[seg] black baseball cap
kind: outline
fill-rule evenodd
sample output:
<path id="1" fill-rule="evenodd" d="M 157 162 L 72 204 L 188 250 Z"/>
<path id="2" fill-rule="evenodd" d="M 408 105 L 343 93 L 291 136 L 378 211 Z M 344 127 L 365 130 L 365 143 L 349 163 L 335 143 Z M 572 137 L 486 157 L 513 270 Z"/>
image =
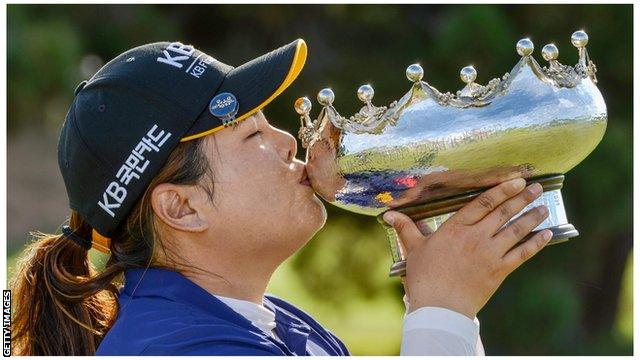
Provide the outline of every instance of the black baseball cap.
<path id="1" fill-rule="evenodd" d="M 193 140 L 213 133 L 250 116 L 269 103 L 289 86 L 297 77 L 306 62 L 307 49 L 304 40 L 299 39 L 234 68 L 225 64 L 190 45 L 185 45 L 179 42 L 161 42 L 144 45 L 124 52 L 106 64 L 90 79 L 79 84 L 62 128 L 58 144 L 58 161 L 67 191 L 70 207 L 82 215 L 94 230 L 94 241 L 98 238 L 103 242 L 112 236 L 179 142 Z"/>

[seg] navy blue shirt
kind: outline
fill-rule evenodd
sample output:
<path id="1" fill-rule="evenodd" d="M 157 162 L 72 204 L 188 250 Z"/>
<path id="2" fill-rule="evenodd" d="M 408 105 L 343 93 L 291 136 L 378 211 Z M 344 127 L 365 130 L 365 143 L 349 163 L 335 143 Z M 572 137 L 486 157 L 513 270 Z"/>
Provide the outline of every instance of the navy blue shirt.
<path id="1" fill-rule="evenodd" d="M 119 296 L 120 309 L 116 321 L 99 346 L 96 355 L 307 355 L 307 342 L 312 341 L 331 355 L 350 355 L 345 345 L 334 335 L 298 308 L 274 296 L 265 295 L 264 306 L 274 312 L 276 317 L 276 335 L 282 342 L 267 335 L 244 317 L 178 272 L 155 268 L 144 269 L 133 269 L 125 271 L 125 285 Z"/>

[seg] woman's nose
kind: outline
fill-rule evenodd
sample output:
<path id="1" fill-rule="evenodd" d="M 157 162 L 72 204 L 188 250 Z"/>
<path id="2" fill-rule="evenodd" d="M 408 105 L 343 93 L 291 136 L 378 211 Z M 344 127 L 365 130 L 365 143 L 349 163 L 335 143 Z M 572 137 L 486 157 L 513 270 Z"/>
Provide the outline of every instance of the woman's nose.
<path id="1" fill-rule="evenodd" d="M 297 152 L 297 141 L 295 137 L 289 133 L 280 129 L 276 129 L 278 133 L 278 136 L 280 139 L 279 143 L 282 154 L 283 159 L 287 161 L 287 162 L 291 162 L 296 156 Z"/>
<path id="2" fill-rule="evenodd" d="M 293 161 L 295 158 L 297 154 L 297 141 L 295 137 L 287 132 L 286 134 L 286 138 L 288 142 L 289 153 L 288 156 L 288 162 Z"/>

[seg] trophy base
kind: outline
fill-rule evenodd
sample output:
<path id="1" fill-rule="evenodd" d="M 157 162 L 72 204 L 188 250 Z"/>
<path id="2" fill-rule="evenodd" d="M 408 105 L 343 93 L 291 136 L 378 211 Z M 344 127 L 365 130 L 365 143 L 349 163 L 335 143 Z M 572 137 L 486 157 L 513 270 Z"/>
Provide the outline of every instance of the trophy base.
<path id="1" fill-rule="evenodd" d="M 526 207 L 509 222 L 505 226 L 525 212 L 534 207 L 545 204 L 549 210 L 549 216 L 545 221 L 535 228 L 533 232 L 524 238 L 521 242 L 528 240 L 536 232 L 546 229 L 551 230 L 553 234 L 552 238 L 547 246 L 567 241 L 568 239 L 580 235 L 572 224 L 568 223 L 560 190 L 564 179 L 564 175 L 553 175 L 544 177 L 529 179 L 527 183 L 539 182 L 543 188 L 543 194 L 537 199 Z M 395 209 L 394 210 L 404 213 L 421 226 L 427 226 L 433 231 L 437 230 L 449 217 L 484 191 L 482 190 L 463 194 L 456 196 L 438 200 L 425 204 Z M 377 220 L 384 226 L 391 248 L 392 257 L 394 262 L 390 269 L 389 276 L 404 276 L 406 268 L 405 257 L 394 229 L 385 223 L 380 213 Z"/>

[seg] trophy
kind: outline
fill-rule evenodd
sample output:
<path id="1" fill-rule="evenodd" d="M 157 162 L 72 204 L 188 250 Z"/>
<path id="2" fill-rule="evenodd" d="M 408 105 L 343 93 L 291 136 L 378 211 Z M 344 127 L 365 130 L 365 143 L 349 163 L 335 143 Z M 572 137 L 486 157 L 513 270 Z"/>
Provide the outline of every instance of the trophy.
<path id="1" fill-rule="evenodd" d="M 578 231 L 567 220 L 561 192 L 565 173 L 582 161 L 600 142 L 606 129 L 607 117 L 606 105 L 596 85 L 596 67 L 587 54 L 588 35 L 582 31 L 575 31 L 570 40 L 578 50 L 578 63 L 574 66 L 563 65 L 557 60 L 559 51 L 553 43 L 542 47 L 542 55 L 549 65 L 542 68 L 533 57 L 534 45 L 528 38 L 517 42 L 516 49 L 521 58 L 510 72 L 483 85 L 475 82 L 477 73 L 473 66 L 465 66 L 459 73 L 465 86 L 454 94 L 441 92 L 425 81 L 423 68 L 417 63 L 406 68 L 406 76 L 413 85 L 404 96 L 385 107 L 373 105 L 374 89 L 368 84 L 357 89 L 357 97 L 365 104 L 356 114 L 348 118 L 341 116 L 332 104 L 335 97 L 333 91 L 327 88 L 320 91 L 316 97 L 322 108 L 317 119 L 310 119 L 311 101 L 305 97 L 297 99 L 294 108 L 301 118 L 300 140 L 307 151 L 307 172 L 314 190 L 329 203 L 353 212 L 377 217 L 386 230 L 393 260 L 389 276 L 403 276 L 405 272 L 405 256 L 394 229 L 382 221 L 382 213 L 391 209 L 407 214 L 421 226 L 427 226 L 434 231 L 454 213 L 489 187 L 519 177 L 542 184 L 543 194 L 513 219 L 533 207 L 544 204 L 549 208 L 549 217 L 533 231 L 548 229 L 554 234 L 549 244 L 560 243 L 578 235 Z"/>

